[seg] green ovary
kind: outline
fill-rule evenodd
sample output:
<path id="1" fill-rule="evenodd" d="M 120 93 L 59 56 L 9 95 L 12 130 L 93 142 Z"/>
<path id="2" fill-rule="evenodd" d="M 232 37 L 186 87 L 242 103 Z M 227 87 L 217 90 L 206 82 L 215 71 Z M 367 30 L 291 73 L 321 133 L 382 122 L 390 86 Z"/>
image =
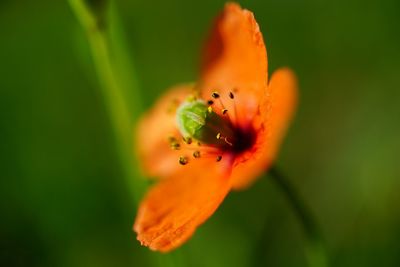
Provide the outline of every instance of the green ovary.
<path id="1" fill-rule="evenodd" d="M 215 145 L 219 147 L 226 147 L 235 141 L 235 134 L 231 123 L 226 119 L 216 113 L 211 109 L 201 100 L 196 100 L 194 101 L 187 101 L 182 103 L 177 110 L 176 117 L 179 130 L 184 138 L 193 138 L 205 144 Z"/>

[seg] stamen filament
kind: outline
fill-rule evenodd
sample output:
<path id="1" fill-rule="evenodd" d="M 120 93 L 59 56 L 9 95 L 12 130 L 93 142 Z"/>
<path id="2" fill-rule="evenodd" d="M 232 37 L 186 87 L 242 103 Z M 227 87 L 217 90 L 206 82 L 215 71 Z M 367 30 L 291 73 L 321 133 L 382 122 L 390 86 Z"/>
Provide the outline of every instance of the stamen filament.
<path id="1" fill-rule="evenodd" d="M 229 96 L 231 100 L 232 98 L 233 103 L 234 111 L 235 120 L 231 122 L 234 124 L 233 125 L 237 126 L 239 122 L 238 121 L 238 114 L 235 99 L 234 101 L 235 97 L 233 92 L 229 92 Z"/>
<path id="2" fill-rule="evenodd" d="M 228 111 L 225 106 L 220 96 L 217 92 L 214 92 L 213 91 L 212 96 L 214 99 L 218 99 L 218 103 L 219 101 L 220 106 L 222 109 L 222 113 L 224 116 L 227 112 Z M 228 116 L 229 120 L 232 120 L 229 117 L 229 113 Z"/>

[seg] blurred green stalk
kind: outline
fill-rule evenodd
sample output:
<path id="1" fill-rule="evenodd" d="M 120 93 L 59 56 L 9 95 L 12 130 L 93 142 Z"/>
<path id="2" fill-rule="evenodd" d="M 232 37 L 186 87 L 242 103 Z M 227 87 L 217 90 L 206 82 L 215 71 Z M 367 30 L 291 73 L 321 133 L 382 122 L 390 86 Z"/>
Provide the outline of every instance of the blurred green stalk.
<path id="1" fill-rule="evenodd" d="M 285 195 L 288 201 L 300 222 L 304 231 L 306 238 L 307 243 L 305 250 L 307 260 L 310 267 L 328 267 L 328 257 L 325 243 L 320 232 L 320 230 L 315 219 L 310 211 L 303 201 L 301 197 L 289 181 L 276 167 L 272 167 L 268 173 L 275 183 L 279 188 Z"/>
<path id="2" fill-rule="evenodd" d="M 139 89 L 136 83 L 136 79 L 132 80 L 134 73 L 131 63 L 126 60 L 128 54 L 124 49 L 125 47 L 123 38 L 118 28 L 118 20 L 114 17 L 114 25 L 110 25 L 106 18 L 109 5 L 108 0 L 69 0 L 70 5 L 85 31 L 89 42 L 94 63 L 101 85 L 103 98 L 109 112 L 112 125 L 114 131 L 116 144 L 125 174 L 126 183 L 129 187 L 130 193 L 133 198 L 133 203 L 136 207 L 140 200 L 141 195 L 146 185 L 138 171 L 137 161 L 134 157 L 133 148 L 133 119 L 138 117 L 141 108 L 141 103 L 139 95 Z M 183 256 L 178 251 L 173 254 L 163 255 L 152 253 L 148 254 L 151 264 L 155 266 L 166 266 L 170 267 L 183 266 Z M 115 41 L 112 46 L 107 34 L 113 34 L 112 37 Z M 119 56 L 117 63 L 112 60 Z M 130 102 L 129 94 L 134 94 Z M 125 57 L 125 61 L 121 60 Z M 127 76 L 129 76 L 129 82 Z"/>
<path id="3" fill-rule="evenodd" d="M 129 89 L 138 91 L 138 88 L 124 88 L 120 82 L 114 60 L 116 53 L 112 54 L 113 58 L 111 57 L 110 48 L 107 32 L 110 26 L 105 18 L 109 1 L 101 0 L 96 1 L 92 0 L 68 0 L 71 6 L 86 33 L 89 42 L 94 63 L 100 83 L 104 102 L 107 108 L 114 133 L 116 145 L 123 168 L 125 178 L 135 205 L 139 202 L 139 198 L 143 190 L 145 184 L 138 179 L 139 175 L 134 167 L 135 163 L 133 159 L 132 128 L 134 114 L 131 113 L 127 104 L 127 98 L 126 93 Z M 136 96 L 134 106 L 138 106 L 141 102 Z"/>

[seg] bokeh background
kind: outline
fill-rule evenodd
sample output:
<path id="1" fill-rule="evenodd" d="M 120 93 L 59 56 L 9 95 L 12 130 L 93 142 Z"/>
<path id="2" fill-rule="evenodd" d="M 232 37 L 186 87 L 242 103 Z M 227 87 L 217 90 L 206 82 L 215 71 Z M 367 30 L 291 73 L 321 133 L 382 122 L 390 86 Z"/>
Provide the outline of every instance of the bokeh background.
<path id="1" fill-rule="evenodd" d="M 1 0 L 0 5 L 0 266 L 283 266 L 307 266 L 304 254 L 305 237 L 299 222 L 282 193 L 268 177 L 263 177 L 249 190 L 230 194 L 213 217 L 200 227 L 194 237 L 180 249 L 167 255 L 151 252 L 139 245 L 131 229 L 136 210 L 135 200 L 142 196 L 144 181 L 132 182 L 125 180 L 116 148 L 109 115 L 101 92 L 85 34 L 67 2 L 47 0 L 29 1 Z M 277 163 L 296 187 L 317 218 L 327 241 L 332 266 L 400 266 L 400 137 L 400 2 L 396 0 L 306 1 L 287 0 L 243 1 L 239 3 L 254 12 L 262 30 L 268 49 L 270 73 L 281 66 L 290 66 L 298 74 L 300 85 L 300 105 L 296 118 L 284 143 Z M 223 7 L 224 1 L 181 1 L 115 0 L 113 7 L 118 16 L 120 39 L 126 52 L 124 60 L 132 63 L 129 69 L 137 84 L 128 103 L 135 104 L 133 118 L 149 106 L 168 87 L 177 83 L 196 80 L 201 46 L 213 18 Z"/>

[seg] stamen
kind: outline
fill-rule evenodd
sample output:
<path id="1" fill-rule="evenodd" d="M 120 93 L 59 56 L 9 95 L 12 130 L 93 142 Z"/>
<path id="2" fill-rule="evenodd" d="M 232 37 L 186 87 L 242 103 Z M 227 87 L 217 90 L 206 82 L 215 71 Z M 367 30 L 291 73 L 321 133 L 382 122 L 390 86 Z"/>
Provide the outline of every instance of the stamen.
<path id="1" fill-rule="evenodd" d="M 186 144 L 190 145 L 192 142 L 192 138 L 188 137 L 185 138 L 184 136 L 183 140 Z"/>
<path id="2" fill-rule="evenodd" d="M 233 143 L 229 141 L 227 137 L 222 136 L 221 133 L 217 133 L 216 137 L 218 140 L 223 139 L 224 142 L 230 146 L 233 146 Z"/>
<path id="3" fill-rule="evenodd" d="M 200 151 L 196 150 L 198 151 L 193 152 L 193 157 L 196 158 L 200 158 Z"/>
<path id="4" fill-rule="evenodd" d="M 222 160 L 222 156 L 220 155 L 219 154 L 216 158 L 216 161 L 219 162 Z"/>
<path id="5" fill-rule="evenodd" d="M 238 116 L 236 104 L 234 99 L 235 97 L 233 92 L 229 92 L 229 96 L 233 101 L 234 113 L 235 121 L 234 125 L 236 125 L 238 122 Z M 237 90 L 235 87 L 234 91 L 237 92 Z"/>
<path id="6" fill-rule="evenodd" d="M 222 109 L 222 114 L 225 115 L 227 114 L 228 120 L 232 122 L 232 121 L 229 114 L 226 113 L 228 112 L 228 111 L 225 106 L 218 92 L 214 92 L 210 95 L 215 99 L 218 99 L 220 106 Z M 232 100 L 233 98 L 234 97 L 232 92 L 231 93 L 230 91 L 229 96 Z"/>
<path id="7" fill-rule="evenodd" d="M 177 139 L 173 136 L 169 136 L 168 138 L 168 142 L 171 142 L 169 143 L 173 142 L 177 142 Z"/>
<path id="8" fill-rule="evenodd" d="M 220 96 L 218 92 L 213 92 L 211 95 L 213 98 L 218 99 Z"/>
<path id="9" fill-rule="evenodd" d="M 233 146 L 233 144 L 232 143 L 228 141 L 227 137 L 225 137 L 224 140 L 228 145 Z"/>
<path id="10" fill-rule="evenodd" d="M 173 150 L 179 150 L 181 147 L 179 143 L 171 143 L 170 146 Z"/>
<path id="11" fill-rule="evenodd" d="M 214 101 L 212 100 L 208 100 L 207 103 L 209 105 L 213 105 L 214 103 Z"/>
<path id="12" fill-rule="evenodd" d="M 185 151 L 192 153 L 192 155 L 195 159 L 202 158 L 210 158 L 210 157 L 214 158 L 219 154 L 221 150 L 218 148 L 210 146 L 204 146 L 200 148 L 198 147 L 187 147 L 186 146 Z M 188 158 L 187 156 L 188 160 L 190 160 L 189 156 Z"/>
<path id="13" fill-rule="evenodd" d="M 188 158 L 184 156 L 180 156 L 179 159 L 179 163 L 182 165 L 186 165 L 188 162 Z"/>
<path id="14" fill-rule="evenodd" d="M 179 150 L 181 147 L 180 143 L 178 141 L 175 137 L 171 136 L 167 138 L 169 139 L 168 140 L 170 144 L 171 149 L 175 150 Z"/>
<path id="15" fill-rule="evenodd" d="M 188 151 L 192 151 L 192 155 L 194 159 L 205 158 L 203 159 L 211 158 L 216 159 L 220 152 L 220 149 L 210 146 L 209 147 L 208 145 L 201 148 L 188 147 L 184 149 Z M 190 158 L 186 156 L 181 156 L 179 159 L 179 163 L 183 165 L 188 164 L 190 160 Z"/>

